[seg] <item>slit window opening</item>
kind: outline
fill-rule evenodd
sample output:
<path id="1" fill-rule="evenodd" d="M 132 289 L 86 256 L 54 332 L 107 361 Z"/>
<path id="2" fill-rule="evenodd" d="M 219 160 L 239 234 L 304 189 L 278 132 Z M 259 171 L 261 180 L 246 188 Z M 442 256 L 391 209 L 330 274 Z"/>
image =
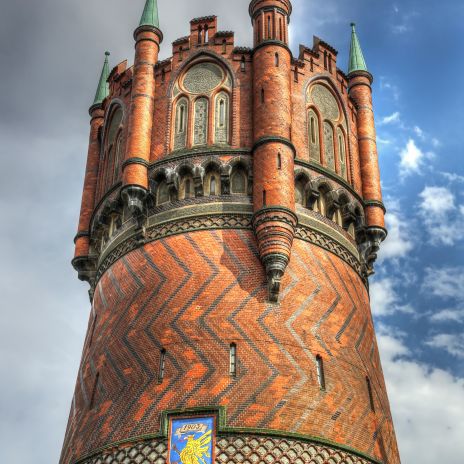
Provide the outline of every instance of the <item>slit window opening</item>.
<path id="1" fill-rule="evenodd" d="M 163 382 L 165 375 L 166 354 L 166 350 L 164 349 L 163 348 L 160 352 L 159 370 L 158 373 L 158 382 L 161 383 Z"/>
<path id="2" fill-rule="evenodd" d="M 220 127 L 224 127 L 225 125 L 225 121 L 226 117 L 225 112 L 225 102 L 222 98 L 219 103 L 219 123 Z"/>
<path id="3" fill-rule="evenodd" d="M 319 354 L 316 358 L 317 369 L 317 373 L 318 381 L 319 385 L 322 390 L 325 390 L 326 386 L 325 378 L 323 360 L 322 358 Z"/>
<path id="4" fill-rule="evenodd" d="M 366 376 L 366 381 L 368 393 L 369 396 L 370 408 L 372 412 L 375 412 L 375 407 L 374 403 L 372 387 L 370 379 L 367 377 Z"/>
<path id="5" fill-rule="evenodd" d="M 281 170 L 282 168 L 282 158 L 280 153 L 278 153 L 277 158 L 277 166 L 278 170 Z"/>
<path id="6" fill-rule="evenodd" d="M 229 369 L 230 375 L 235 377 L 237 374 L 237 348 L 236 344 L 232 343 L 230 346 L 230 356 Z"/>

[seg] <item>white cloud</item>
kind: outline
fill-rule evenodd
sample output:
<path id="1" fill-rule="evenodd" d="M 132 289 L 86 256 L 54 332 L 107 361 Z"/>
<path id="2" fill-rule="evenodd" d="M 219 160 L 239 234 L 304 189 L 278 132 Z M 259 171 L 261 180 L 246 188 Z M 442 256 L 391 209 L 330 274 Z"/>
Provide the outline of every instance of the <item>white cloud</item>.
<path id="1" fill-rule="evenodd" d="M 414 243 L 410 238 L 411 236 L 408 227 L 407 221 L 398 210 L 393 209 L 389 209 L 389 212 L 387 213 L 385 218 L 388 231 L 388 235 L 385 241 L 382 245 L 379 254 L 380 260 L 395 259 L 404 257 L 408 255 L 414 247 Z"/>
<path id="2" fill-rule="evenodd" d="M 419 206 L 419 214 L 424 224 L 429 236 L 430 243 L 434 245 L 453 245 L 460 240 L 464 238 L 464 205 L 456 206 L 456 199 L 451 190 L 445 187 L 434 187 L 426 186 L 419 196 L 422 200 Z"/>
<path id="3" fill-rule="evenodd" d="M 450 334 L 440 333 L 442 334 L 437 334 L 430 338 L 426 343 L 427 345 L 432 347 L 446 350 L 451 355 L 464 360 L 464 334 Z"/>
<path id="4" fill-rule="evenodd" d="M 446 371 L 434 368 L 411 359 L 411 354 L 401 338 L 391 335 L 397 330 L 390 327 L 382 327 L 378 337 L 380 352 L 402 460 L 406 464 L 433 464 L 445 462 L 449 464 L 459 464 L 464 451 L 464 422 L 461 417 L 464 406 L 464 379 L 454 377 Z"/>
<path id="5" fill-rule="evenodd" d="M 419 174 L 421 173 L 421 169 L 423 165 L 425 160 L 433 158 L 433 153 L 429 152 L 425 152 L 420 149 L 417 145 L 414 139 L 410 138 L 407 143 L 405 147 L 401 150 L 400 155 L 400 176 L 405 177 L 414 173 Z"/>
<path id="6" fill-rule="evenodd" d="M 456 266 L 454 267 L 432 268 L 427 268 L 425 272 L 425 276 L 422 289 L 426 292 L 436 297 L 448 300 L 464 301 L 464 266 Z"/>
<path id="7" fill-rule="evenodd" d="M 464 182 L 464 176 L 460 175 L 456 173 L 442 172 L 440 172 L 441 175 L 451 182 Z"/>
<path id="8" fill-rule="evenodd" d="M 385 90 L 391 93 L 395 101 L 398 101 L 400 97 L 400 92 L 398 86 L 397 86 L 389 81 L 385 76 L 381 76 L 380 79 L 380 86 L 381 90 Z"/>
<path id="9" fill-rule="evenodd" d="M 387 125 L 391 124 L 398 123 L 401 121 L 400 112 L 396 112 L 388 116 L 383 117 L 378 124 L 379 125 Z"/>
<path id="10" fill-rule="evenodd" d="M 416 135 L 423 140 L 425 138 L 425 134 L 423 130 L 418 126 L 414 126 L 413 130 Z"/>
<path id="11" fill-rule="evenodd" d="M 394 279 L 386 277 L 381 279 L 375 280 L 370 284 L 370 297 L 372 312 L 374 316 L 379 317 L 391 316 L 392 315 L 399 312 L 413 314 L 414 310 L 411 305 L 400 305 L 400 297 L 397 292 L 399 285 Z"/>
<path id="12" fill-rule="evenodd" d="M 464 322 L 464 309 L 443 309 L 438 312 L 434 313 L 430 316 L 430 320 L 434 322 L 446 322 L 450 321 L 459 323 Z"/>

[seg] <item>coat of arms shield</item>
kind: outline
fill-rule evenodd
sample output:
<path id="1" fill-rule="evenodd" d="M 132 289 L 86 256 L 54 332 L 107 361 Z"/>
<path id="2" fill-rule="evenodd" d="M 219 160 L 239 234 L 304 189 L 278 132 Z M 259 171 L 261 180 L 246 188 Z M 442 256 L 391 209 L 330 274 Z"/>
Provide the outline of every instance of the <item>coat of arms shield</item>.
<path id="1" fill-rule="evenodd" d="M 213 416 L 195 416 L 193 417 L 171 417 L 169 423 L 169 437 L 168 464 L 214 464 L 215 432 L 215 426 L 216 418 Z"/>

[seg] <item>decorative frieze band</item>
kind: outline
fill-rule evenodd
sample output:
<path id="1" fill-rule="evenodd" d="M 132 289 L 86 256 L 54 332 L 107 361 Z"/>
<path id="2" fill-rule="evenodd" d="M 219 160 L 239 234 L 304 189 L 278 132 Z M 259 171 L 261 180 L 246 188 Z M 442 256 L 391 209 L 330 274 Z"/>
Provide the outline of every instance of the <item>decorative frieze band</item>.
<path id="1" fill-rule="evenodd" d="M 219 211 L 226 205 L 222 204 L 211 204 L 207 205 L 197 205 L 193 207 L 177 209 L 175 211 L 165 212 L 150 218 L 147 225 L 144 236 L 140 236 L 140 232 L 135 227 L 125 230 L 123 234 L 114 240 L 114 245 L 109 247 L 100 259 L 96 275 L 95 285 L 107 269 L 120 258 L 144 244 L 178 234 L 199 231 L 225 229 L 245 229 L 252 230 L 252 213 L 250 205 L 231 204 L 227 206 L 226 211 Z M 338 256 L 346 262 L 362 277 L 362 271 L 361 263 L 347 242 L 345 247 L 343 237 L 337 240 L 301 220 L 295 230 L 295 238 L 300 239 L 318 246 Z"/>

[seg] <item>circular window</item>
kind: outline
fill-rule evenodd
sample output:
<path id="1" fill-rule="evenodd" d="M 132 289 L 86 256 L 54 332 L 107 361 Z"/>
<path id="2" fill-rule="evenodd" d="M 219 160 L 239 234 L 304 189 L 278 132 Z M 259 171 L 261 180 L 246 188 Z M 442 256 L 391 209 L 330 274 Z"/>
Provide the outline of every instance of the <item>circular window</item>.
<path id="1" fill-rule="evenodd" d="M 188 92 L 196 94 L 203 93 L 209 93 L 219 85 L 220 85 L 224 77 L 222 69 L 218 66 L 212 63 L 201 63 L 196 65 L 195 65 L 187 71 L 183 81 L 183 86 Z"/>
<path id="2" fill-rule="evenodd" d="M 311 96 L 311 101 L 315 106 L 319 108 L 325 118 L 334 121 L 338 121 L 340 114 L 338 105 L 336 100 L 332 93 L 324 86 L 319 84 L 317 84 L 312 87 L 310 98 Z"/>

